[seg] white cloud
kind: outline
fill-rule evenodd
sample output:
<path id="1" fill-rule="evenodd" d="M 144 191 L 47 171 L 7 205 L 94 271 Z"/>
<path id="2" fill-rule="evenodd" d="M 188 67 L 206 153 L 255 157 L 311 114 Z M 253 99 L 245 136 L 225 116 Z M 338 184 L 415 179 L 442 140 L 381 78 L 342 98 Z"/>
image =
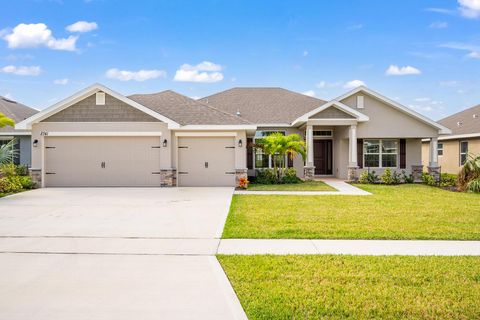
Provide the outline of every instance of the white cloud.
<path id="1" fill-rule="evenodd" d="M 456 80 L 450 80 L 446 81 L 442 81 L 438 84 L 440 84 L 440 86 L 445 87 L 458 87 L 460 84 L 460 82 Z"/>
<path id="2" fill-rule="evenodd" d="M 366 83 L 364 81 L 358 80 L 353 80 L 346 82 L 343 87 L 347 89 L 352 89 L 361 86 L 366 86 Z"/>
<path id="3" fill-rule="evenodd" d="M 469 51 L 469 53 L 465 56 L 468 58 L 472 58 L 476 59 L 479 58 L 480 54 L 480 46 L 466 43 L 452 42 L 448 43 L 446 43 L 439 45 L 439 47 L 453 49 L 465 51 Z"/>
<path id="4" fill-rule="evenodd" d="M 431 99 L 427 97 L 422 97 L 418 98 L 415 98 L 414 101 L 420 102 L 424 102 L 432 100 Z"/>
<path id="5" fill-rule="evenodd" d="M 309 52 L 307 51 L 303 51 L 302 55 L 304 56 L 302 57 L 305 57 L 309 55 Z"/>
<path id="6" fill-rule="evenodd" d="M 325 88 L 329 88 L 338 87 L 342 85 L 343 83 L 341 81 L 335 82 L 320 81 L 315 85 L 316 87 L 321 89 Z"/>
<path id="7" fill-rule="evenodd" d="M 311 90 L 308 90 L 302 93 L 303 94 L 311 97 L 315 97 L 315 91 Z"/>
<path id="8" fill-rule="evenodd" d="M 198 100 L 202 97 L 198 96 L 191 96 L 190 98 L 194 100 Z"/>
<path id="9" fill-rule="evenodd" d="M 414 67 L 410 66 L 399 67 L 395 65 L 390 65 L 388 69 L 385 71 L 386 75 L 395 76 L 410 75 L 414 75 L 421 74 L 420 70 Z"/>
<path id="10" fill-rule="evenodd" d="M 365 26 L 362 24 L 356 24 L 349 26 L 348 29 L 351 30 L 358 30 L 363 28 Z"/>
<path id="11" fill-rule="evenodd" d="M 7 73 L 24 76 L 37 76 L 41 73 L 41 69 L 40 66 L 19 66 L 19 67 L 11 65 L 9 65 L 2 68 L 0 68 L 0 72 Z"/>
<path id="12" fill-rule="evenodd" d="M 473 51 L 468 54 L 467 55 L 468 58 L 476 59 L 480 59 L 480 51 Z"/>
<path id="13" fill-rule="evenodd" d="M 70 36 L 67 38 L 61 38 L 57 39 L 52 35 L 52 31 L 43 23 L 33 24 L 26 24 L 20 23 L 9 33 L 2 37 L 8 43 L 8 47 L 13 49 L 18 48 L 27 48 L 43 46 L 55 50 L 60 50 L 73 51 L 77 48 L 75 47 L 78 36 Z"/>
<path id="14" fill-rule="evenodd" d="M 461 15 L 468 18 L 479 18 L 480 16 L 480 0 L 458 0 L 459 6 L 460 4 L 459 10 Z"/>
<path id="15" fill-rule="evenodd" d="M 166 72 L 163 70 L 144 70 L 134 71 L 120 70 L 116 68 L 112 68 L 107 70 L 105 74 L 107 78 L 120 80 L 123 81 L 128 81 L 132 80 L 137 81 L 143 81 L 157 78 L 162 77 L 166 77 Z"/>
<path id="16" fill-rule="evenodd" d="M 180 66 L 176 73 L 174 77 L 174 81 L 187 82 L 196 82 L 211 83 L 221 81 L 224 77 L 220 71 L 224 68 L 222 66 L 208 61 L 204 61 L 196 65 L 184 64 Z"/>
<path id="17" fill-rule="evenodd" d="M 9 100 L 12 100 L 13 102 L 14 98 L 13 95 L 9 93 L 7 93 L 3 95 L 3 97 Z"/>
<path id="18" fill-rule="evenodd" d="M 61 79 L 58 79 L 54 80 L 54 84 L 61 85 L 65 85 L 69 83 L 69 79 L 65 78 Z"/>
<path id="19" fill-rule="evenodd" d="M 81 21 L 79 21 L 77 22 L 67 26 L 66 29 L 67 31 L 72 32 L 77 32 L 82 33 L 91 31 L 97 29 L 98 27 L 97 23 L 93 22 Z"/>
<path id="20" fill-rule="evenodd" d="M 429 25 L 429 28 L 436 29 L 443 29 L 448 28 L 448 24 L 447 22 L 443 22 L 437 21 L 438 22 L 434 22 Z"/>

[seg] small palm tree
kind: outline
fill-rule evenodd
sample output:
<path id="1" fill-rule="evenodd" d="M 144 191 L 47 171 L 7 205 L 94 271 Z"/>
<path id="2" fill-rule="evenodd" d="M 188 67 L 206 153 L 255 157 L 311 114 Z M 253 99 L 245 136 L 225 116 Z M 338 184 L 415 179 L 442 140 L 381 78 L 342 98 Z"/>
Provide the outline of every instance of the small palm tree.
<path id="1" fill-rule="evenodd" d="M 286 136 L 278 132 L 276 132 L 260 140 L 255 146 L 256 147 L 262 149 L 265 154 L 271 156 L 273 161 L 274 171 L 277 177 L 280 178 L 280 173 L 278 165 L 282 168 L 286 167 L 285 157 L 287 156 L 291 159 L 295 158 L 299 154 L 305 159 L 306 156 L 305 143 L 298 134 L 293 134 Z"/>
<path id="2" fill-rule="evenodd" d="M 2 128 L 6 126 L 12 126 L 12 128 L 15 124 L 14 120 L 11 119 L 7 117 L 2 113 L 0 113 L 0 128 Z"/>
<path id="3" fill-rule="evenodd" d="M 476 180 L 480 180 L 480 154 L 475 156 L 473 155 L 469 155 L 469 158 L 462 167 L 459 174 L 457 178 L 457 184 L 460 190 L 464 191 L 469 189 L 469 185 L 474 185 L 470 183 Z"/>
<path id="4" fill-rule="evenodd" d="M 18 155 L 18 151 L 14 149 L 15 141 L 16 140 L 12 140 L 7 143 L 0 146 L 0 164 L 11 163 L 13 162 L 15 157 Z M 8 126 L 12 126 L 12 128 L 15 124 L 14 120 L 11 119 L 7 117 L 2 113 L 0 113 L 0 128 L 1 128 Z"/>

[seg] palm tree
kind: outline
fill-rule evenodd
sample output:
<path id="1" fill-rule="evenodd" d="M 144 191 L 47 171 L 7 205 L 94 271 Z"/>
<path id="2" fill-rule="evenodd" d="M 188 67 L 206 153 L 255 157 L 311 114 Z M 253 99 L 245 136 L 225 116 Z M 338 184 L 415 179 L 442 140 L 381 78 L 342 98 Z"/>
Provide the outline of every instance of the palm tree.
<path id="1" fill-rule="evenodd" d="M 459 174 L 457 178 L 457 184 L 460 190 L 464 191 L 469 189 L 469 184 L 474 181 L 480 181 L 480 154 L 475 156 L 473 155 L 469 155 L 469 158 L 462 167 Z"/>
<path id="2" fill-rule="evenodd" d="M 280 174 L 278 166 L 279 164 L 282 169 L 286 167 L 285 157 L 287 156 L 291 159 L 295 158 L 299 153 L 305 160 L 306 154 L 305 147 L 305 143 L 298 134 L 293 134 L 286 136 L 279 132 L 275 132 L 260 140 L 256 143 L 255 147 L 262 149 L 265 154 L 271 156 L 274 168 L 274 171 L 277 177 L 280 178 Z"/>
<path id="3" fill-rule="evenodd" d="M 0 113 L 0 128 L 2 128 L 6 126 L 12 126 L 12 128 L 15 124 L 14 120 L 11 119 L 7 117 L 2 113 Z"/>

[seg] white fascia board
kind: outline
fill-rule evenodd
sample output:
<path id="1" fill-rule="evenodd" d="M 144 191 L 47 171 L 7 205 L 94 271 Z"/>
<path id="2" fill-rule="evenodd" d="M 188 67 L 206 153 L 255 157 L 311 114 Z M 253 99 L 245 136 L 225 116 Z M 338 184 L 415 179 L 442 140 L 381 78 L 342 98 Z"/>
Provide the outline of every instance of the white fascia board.
<path id="1" fill-rule="evenodd" d="M 213 131 L 220 130 L 254 130 L 258 127 L 255 125 L 186 125 L 174 130 L 181 131 L 192 131 L 190 130 L 206 131 L 215 130 Z"/>
<path id="2" fill-rule="evenodd" d="M 92 132 L 48 132 L 48 136 L 47 134 L 46 137 L 54 136 L 67 137 L 81 137 L 85 136 L 92 137 L 98 136 L 107 137 L 119 137 L 142 136 L 161 136 L 163 132 L 130 132 L 126 131 L 120 132 L 102 132 L 94 131 Z"/>
<path id="3" fill-rule="evenodd" d="M 292 125 L 287 123 L 279 123 L 275 124 L 275 123 L 270 124 L 266 123 L 268 124 L 256 124 L 257 128 L 262 128 L 279 127 L 292 127 Z"/>
<path id="4" fill-rule="evenodd" d="M 364 86 L 360 86 L 336 98 L 335 100 L 340 101 L 362 91 L 390 105 L 396 109 L 413 117 L 439 130 L 439 134 L 452 134 L 451 130 L 413 110 L 374 91 Z"/>
<path id="5" fill-rule="evenodd" d="M 53 105 L 26 119 L 16 124 L 15 129 L 31 129 L 33 123 L 37 123 L 48 117 L 65 109 L 72 105 L 97 92 L 102 91 L 119 100 L 151 116 L 163 122 L 167 123 L 169 128 L 177 128 L 181 126 L 174 121 L 130 99 L 100 84 L 94 84 Z"/>
<path id="6" fill-rule="evenodd" d="M 31 132 L 18 132 L 12 131 L 14 132 L 0 132 L 0 136 L 31 136 Z"/>
<path id="7" fill-rule="evenodd" d="M 369 121 L 369 117 L 346 105 L 337 100 L 332 100 L 319 107 L 303 115 L 295 120 L 292 125 L 294 126 L 308 121 L 310 117 L 320 112 L 321 112 L 330 107 L 335 107 L 340 110 L 354 117 L 358 122 L 362 122 Z"/>
<path id="8" fill-rule="evenodd" d="M 457 139 L 476 138 L 480 138 L 480 132 L 478 133 L 461 134 L 455 135 L 447 135 L 438 137 L 438 140 L 452 140 Z"/>

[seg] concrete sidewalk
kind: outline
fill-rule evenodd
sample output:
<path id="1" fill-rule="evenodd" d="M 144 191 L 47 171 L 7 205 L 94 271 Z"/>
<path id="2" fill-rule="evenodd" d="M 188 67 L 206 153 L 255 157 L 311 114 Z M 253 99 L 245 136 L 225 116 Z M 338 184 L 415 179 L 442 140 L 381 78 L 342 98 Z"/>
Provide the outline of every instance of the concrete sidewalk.
<path id="1" fill-rule="evenodd" d="M 472 255 L 480 256 L 480 241 L 455 241 L 433 240 L 322 240 L 258 239 L 223 239 L 220 243 L 217 253 L 232 255 L 236 254 L 241 255 L 268 254 L 280 255 L 291 254 L 339 254 L 362 255 L 442 255 L 449 256 Z"/>
<path id="2" fill-rule="evenodd" d="M 337 191 L 260 191 L 236 190 L 234 194 L 245 195 L 311 195 L 315 196 L 322 195 L 362 195 L 373 195 L 366 191 L 356 187 L 340 179 L 334 178 L 323 178 L 319 179 L 332 187 Z"/>

